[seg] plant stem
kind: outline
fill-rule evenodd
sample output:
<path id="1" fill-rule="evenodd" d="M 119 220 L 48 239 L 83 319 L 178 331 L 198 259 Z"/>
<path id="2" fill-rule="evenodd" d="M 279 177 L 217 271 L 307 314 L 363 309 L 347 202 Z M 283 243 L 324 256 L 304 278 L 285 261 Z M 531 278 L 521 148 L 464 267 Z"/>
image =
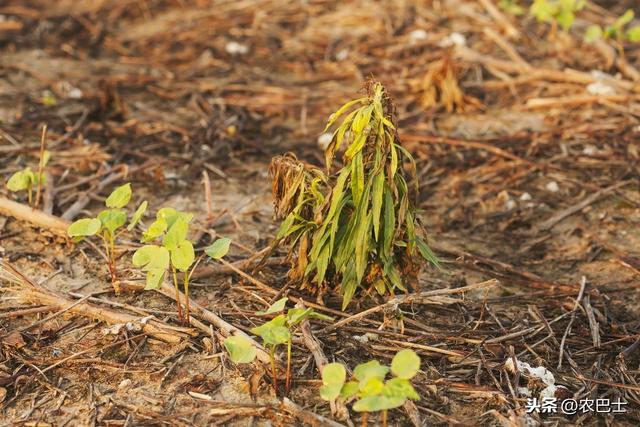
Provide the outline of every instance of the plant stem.
<path id="1" fill-rule="evenodd" d="M 108 253 L 109 255 L 109 261 L 111 277 L 112 285 L 116 294 L 119 295 L 120 291 L 117 274 L 116 262 L 115 251 L 115 238 L 110 232 L 109 237 L 109 245 L 110 249 Z"/>
<path id="2" fill-rule="evenodd" d="M 291 372 L 291 359 L 292 341 L 293 340 L 289 339 L 287 345 L 287 365 L 286 369 L 285 390 L 285 396 L 288 396 L 290 388 Z"/>
<path id="3" fill-rule="evenodd" d="M 189 271 L 184 272 L 184 285 L 185 301 L 186 321 L 189 326 L 190 323 L 190 309 L 189 288 Z"/>
<path id="4" fill-rule="evenodd" d="M 32 204 L 32 198 L 33 200 L 32 193 L 32 187 L 30 184 L 28 187 L 28 202 L 29 206 L 33 207 Z"/>
<path id="5" fill-rule="evenodd" d="M 362 427 L 367 427 L 368 423 L 368 412 L 363 412 L 362 417 Z"/>
<path id="6" fill-rule="evenodd" d="M 176 269 L 172 265 L 172 269 L 174 286 L 176 293 L 177 315 L 179 320 L 182 321 L 182 313 L 180 299 L 180 294 L 178 282 Z"/>
<path id="7" fill-rule="evenodd" d="M 39 163 L 38 172 L 38 182 L 35 201 L 34 207 L 38 208 L 41 196 L 42 184 L 43 173 L 44 167 L 44 155 L 46 144 L 46 139 L 47 125 L 45 124 L 42 129 L 42 134 L 41 138 Z"/>
<path id="8" fill-rule="evenodd" d="M 387 427 L 388 423 L 388 410 L 386 409 L 384 409 L 382 413 L 382 425 L 383 427 Z"/>
<path id="9" fill-rule="evenodd" d="M 271 346 L 269 349 L 270 363 L 271 363 L 273 382 L 274 393 L 275 393 L 277 398 L 277 376 L 275 360 L 275 346 Z"/>

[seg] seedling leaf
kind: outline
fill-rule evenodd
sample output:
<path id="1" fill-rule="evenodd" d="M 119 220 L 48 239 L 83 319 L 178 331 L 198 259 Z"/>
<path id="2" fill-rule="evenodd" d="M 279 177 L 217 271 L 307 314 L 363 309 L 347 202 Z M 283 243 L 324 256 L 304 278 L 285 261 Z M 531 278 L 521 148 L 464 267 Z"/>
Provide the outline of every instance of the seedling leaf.
<path id="1" fill-rule="evenodd" d="M 146 245 L 135 251 L 132 260 L 133 266 L 140 268 L 144 271 L 160 270 L 164 271 L 169 267 L 170 261 L 169 251 L 163 247 L 155 245 Z"/>
<path id="2" fill-rule="evenodd" d="M 373 360 L 368 362 L 360 364 L 355 368 L 353 374 L 355 378 L 362 382 L 363 382 L 370 378 L 377 378 L 383 380 L 386 375 L 389 371 L 389 368 L 380 364 L 377 360 Z"/>
<path id="3" fill-rule="evenodd" d="M 129 202 L 131 198 L 132 192 L 131 185 L 132 184 L 128 183 L 123 185 L 116 188 L 109 196 L 106 200 L 105 203 L 108 208 L 114 208 L 119 209 L 125 207 Z"/>
<path id="4" fill-rule="evenodd" d="M 257 311 L 256 314 L 268 314 L 280 312 L 284 310 L 286 303 L 288 299 L 289 298 L 285 297 L 281 299 L 272 304 L 266 311 Z"/>
<path id="5" fill-rule="evenodd" d="M 210 257 L 217 260 L 223 258 L 228 252 L 230 247 L 231 239 L 227 238 L 220 238 L 213 242 L 210 246 L 205 249 L 205 253 Z"/>
<path id="6" fill-rule="evenodd" d="M 6 185 L 10 191 L 15 192 L 26 190 L 33 186 L 34 177 L 33 176 L 33 172 L 28 168 L 27 168 L 13 174 L 9 179 Z"/>
<path id="7" fill-rule="evenodd" d="M 266 345 L 277 345 L 284 344 L 288 342 L 291 336 L 290 332 L 288 328 L 284 326 L 277 326 L 265 330 L 261 336 L 264 341 Z"/>
<path id="8" fill-rule="evenodd" d="M 152 241 L 158 238 L 164 234 L 167 229 L 167 223 L 165 219 L 159 218 L 150 225 L 148 229 L 143 232 L 143 236 L 141 240 L 144 244 Z"/>
<path id="9" fill-rule="evenodd" d="M 413 387 L 411 383 L 408 379 L 400 378 L 392 378 L 385 383 L 383 390 L 383 395 L 390 397 L 408 398 L 414 400 L 419 400 L 420 397 Z"/>
<path id="10" fill-rule="evenodd" d="M 186 240 L 189 226 L 187 221 L 182 217 L 177 217 L 169 229 L 163 239 L 163 244 L 167 249 L 172 250 L 176 249 L 182 242 Z"/>
<path id="11" fill-rule="evenodd" d="M 416 375 L 420 368 L 420 357 L 412 350 L 406 349 L 398 352 L 393 358 L 391 366 L 391 371 L 396 377 L 404 379 L 411 379 Z"/>
<path id="12" fill-rule="evenodd" d="M 107 230 L 113 236 L 118 228 L 122 227 L 126 222 L 126 212 L 120 209 L 107 209 L 109 210 L 104 210 L 98 214 L 98 218 L 101 223 L 103 228 Z"/>
<path id="13" fill-rule="evenodd" d="M 230 358 L 233 362 L 238 364 L 243 363 L 249 363 L 253 361 L 257 354 L 256 348 L 253 345 L 247 338 L 241 335 L 237 335 L 226 338 L 224 342 L 224 346 L 229 354 Z"/>
<path id="14" fill-rule="evenodd" d="M 135 227 L 142 217 L 146 211 L 148 204 L 148 203 L 145 199 L 139 206 L 133 215 L 129 224 L 127 227 L 127 230 L 130 231 Z"/>
<path id="15" fill-rule="evenodd" d="M 320 390 L 320 395 L 322 399 L 329 401 L 333 401 L 339 396 L 346 379 L 346 371 L 343 365 L 339 363 L 332 363 L 325 366 L 322 370 L 322 380 L 323 384 Z"/>
<path id="16" fill-rule="evenodd" d="M 68 237 L 83 237 L 90 236 L 94 235 L 98 233 L 102 225 L 100 220 L 95 218 L 84 218 L 74 222 L 68 227 L 67 231 Z"/>
<path id="17" fill-rule="evenodd" d="M 371 412 L 382 411 L 386 409 L 390 409 L 397 408 L 403 405 L 406 399 L 399 397 L 375 396 L 366 396 L 359 400 L 353 404 L 353 410 L 357 412 Z"/>
<path id="18" fill-rule="evenodd" d="M 171 258 L 171 262 L 174 268 L 180 271 L 184 272 L 188 271 L 188 270 L 193 263 L 195 259 L 195 254 L 193 246 L 191 242 L 187 240 L 183 240 L 174 248 L 170 250 Z"/>

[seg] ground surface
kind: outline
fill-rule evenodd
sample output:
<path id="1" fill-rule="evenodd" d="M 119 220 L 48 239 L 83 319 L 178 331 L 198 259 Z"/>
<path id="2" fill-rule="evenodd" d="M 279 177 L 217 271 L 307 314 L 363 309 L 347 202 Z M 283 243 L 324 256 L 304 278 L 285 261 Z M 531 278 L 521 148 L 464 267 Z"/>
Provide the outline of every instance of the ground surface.
<path id="1" fill-rule="evenodd" d="M 464 424 L 469 425 L 639 425 L 640 419 L 639 352 L 633 346 L 639 336 L 640 214 L 640 47 L 626 44 L 624 58 L 607 44 L 585 45 L 579 36 L 589 22 L 608 22 L 635 2 L 588 4 L 569 35 L 530 20 L 497 14 L 489 1 L 377 2 L 287 1 L 7 1 L 0 6 L 0 173 L 4 178 L 23 166 L 37 164 L 40 127 L 46 123 L 52 158 L 43 209 L 67 220 L 98 212 L 111 187 L 131 180 L 136 202 L 147 198 L 153 210 L 168 205 L 195 213 L 203 248 L 218 234 L 235 239 L 229 258 L 253 276 L 253 281 L 219 266 L 193 284 L 192 299 L 237 327 L 249 328 L 261 319 L 253 314 L 274 298 L 255 279 L 276 290 L 285 285 L 288 266 L 278 258 L 251 274 L 253 256 L 268 245 L 275 232 L 267 170 L 271 156 L 288 151 L 319 165 L 322 153 L 317 141 L 329 113 L 360 92 L 365 78 L 373 76 L 385 84 L 397 104 L 401 139 L 416 158 L 420 177 L 422 218 L 447 271 L 424 270 L 418 287 L 423 290 L 459 287 L 496 278 L 500 285 L 451 297 L 460 299 L 403 306 L 404 331 L 391 313 L 379 313 L 328 332 L 314 322 L 311 328 L 328 358 L 353 366 L 374 356 L 386 361 L 401 347 L 414 348 L 422 357 L 422 371 L 414 382 L 422 398 L 415 407 L 391 412 L 391 423 L 410 426 L 412 414 L 428 425 Z M 114 329 L 85 315 L 53 315 L 44 303 L 28 298 L 20 281 L 9 280 L 5 270 L 0 307 L 0 424 L 5 425 L 247 425 L 303 423 L 278 405 L 260 365 L 235 367 L 220 348 L 221 333 L 212 327 L 208 335 L 191 327 L 192 338 L 168 345 L 135 329 Z M 165 324 L 177 326 L 174 302 L 159 293 L 130 290 L 115 297 L 105 268 L 92 245 L 74 245 L 8 217 L 0 217 L 0 255 L 28 279 L 73 301 L 92 293 L 91 304 L 140 318 L 151 314 Z M 524 385 L 537 395 L 542 385 L 504 367 L 509 358 L 550 369 L 563 397 L 623 399 L 628 402 L 626 414 L 525 415 Z M 309 351 L 299 339 L 294 346 L 294 387 L 290 399 L 307 410 L 332 418 L 329 406 L 318 398 L 318 373 Z M 130 252 L 137 244 L 134 238 L 125 238 L 122 276 L 139 283 L 141 275 L 130 267 Z M 363 297 L 350 306 L 346 317 L 382 302 Z M 203 171 L 210 177 L 212 210 L 208 209 L 202 183 Z M 290 295 L 314 301 L 315 297 L 292 290 Z M 328 308 L 339 309 L 338 299 L 324 300 Z"/>

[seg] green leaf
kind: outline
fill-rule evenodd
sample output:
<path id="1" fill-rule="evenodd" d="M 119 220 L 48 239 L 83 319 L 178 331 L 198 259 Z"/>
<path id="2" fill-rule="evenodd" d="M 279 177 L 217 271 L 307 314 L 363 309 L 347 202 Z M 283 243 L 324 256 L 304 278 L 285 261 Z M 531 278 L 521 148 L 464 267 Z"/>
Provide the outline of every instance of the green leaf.
<path id="1" fill-rule="evenodd" d="M 631 42 L 640 42 L 640 25 L 631 28 L 626 31 L 625 36 L 626 39 Z"/>
<path id="2" fill-rule="evenodd" d="M 628 9 L 624 14 L 617 18 L 613 25 L 615 27 L 619 29 L 620 29 L 630 22 L 634 19 L 634 12 L 632 9 Z"/>
<path id="3" fill-rule="evenodd" d="M 311 308 L 304 309 L 298 308 L 292 308 L 287 311 L 287 323 L 289 327 L 294 326 L 301 322 L 310 316 L 313 311 Z"/>
<path id="4" fill-rule="evenodd" d="M 97 218 L 99 219 L 102 224 L 103 229 L 105 229 L 113 236 L 115 235 L 115 231 L 121 227 L 126 223 L 126 211 L 119 209 L 107 209 L 109 210 L 104 210 L 98 214 Z"/>
<path id="5" fill-rule="evenodd" d="M 416 375 L 420 368 L 420 358 L 413 350 L 407 349 L 397 352 L 392 361 L 391 367 L 391 371 L 397 378 L 410 379 Z"/>
<path id="6" fill-rule="evenodd" d="M 417 237 L 416 242 L 419 251 L 423 258 L 432 264 L 439 269 L 441 269 L 440 261 L 425 242 L 421 239 Z"/>
<path id="7" fill-rule="evenodd" d="M 142 217 L 146 211 L 148 204 L 148 203 L 145 199 L 139 206 L 133 215 L 129 224 L 127 227 L 127 230 L 130 231 L 135 227 Z"/>
<path id="8" fill-rule="evenodd" d="M 215 241 L 209 246 L 205 249 L 205 253 L 211 258 L 217 260 L 221 259 L 228 253 L 231 243 L 231 239 L 227 238 L 220 238 Z"/>
<path id="9" fill-rule="evenodd" d="M 181 240 L 176 247 L 170 250 L 171 263 L 173 267 L 182 272 L 187 272 L 195 260 L 195 254 L 193 246 L 191 242 L 187 240 Z"/>
<path id="10" fill-rule="evenodd" d="M 189 224 L 182 217 L 178 217 L 169 228 L 166 234 L 163 239 L 163 246 L 170 250 L 176 249 L 181 243 L 186 240 L 188 232 Z"/>
<path id="11" fill-rule="evenodd" d="M 95 218 L 84 218 L 74 222 L 68 227 L 67 231 L 68 237 L 81 237 L 92 236 L 98 233 L 101 227 L 101 221 Z"/>
<path id="12" fill-rule="evenodd" d="M 105 203 L 108 208 L 122 208 L 128 204 L 131 198 L 132 192 L 131 185 L 132 184 L 128 183 L 123 185 L 116 188 L 109 196 L 106 200 Z"/>
<path id="13" fill-rule="evenodd" d="M 166 232 L 168 225 L 165 219 L 159 218 L 150 225 L 148 229 L 143 232 L 143 236 L 141 240 L 144 243 L 152 242 L 153 241 L 160 237 Z"/>
<path id="14" fill-rule="evenodd" d="M 368 377 L 359 383 L 360 396 L 373 396 L 380 395 L 382 392 L 384 387 L 384 383 L 382 379 L 377 377 Z"/>
<path id="15" fill-rule="evenodd" d="M 43 154 L 39 162 L 39 164 L 42 168 L 46 167 L 50 160 L 51 156 L 51 152 L 47 150 L 45 150 L 44 149 Z"/>
<path id="16" fill-rule="evenodd" d="M 340 397 L 341 397 L 346 400 L 347 399 L 356 395 L 359 391 L 359 382 L 355 381 L 350 381 L 346 383 L 345 383 L 340 392 Z"/>
<path id="17" fill-rule="evenodd" d="M 6 185 L 10 191 L 15 192 L 27 190 L 33 186 L 34 176 L 32 171 L 28 168 L 13 174 L 9 179 Z"/>
<path id="18" fill-rule="evenodd" d="M 284 310 L 288 298 L 286 297 L 280 299 L 274 303 L 265 311 L 257 311 L 256 314 L 270 314 L 280 312 Z"/>
<path id="19" fill-rule="evenodd" d="M 598 25 L 590 25 L 585 32 L 584 37 L 585 42 L 590 43 L 594 42 L 594 41 L 602 39 L 603 35 L 602 28 Z"/>
<path id="20" fill-rule="evenodd" d="M 290 340 L 291 336 L 290 332 L 288 328 L 284 326 L 275 326 L 264 331 L 261 336 L 264 341 L 265 345 L 278 345 L 287 343 Z"/>
<path id="21" fill-rule="evenodd" d="M 357 412 L 374 412 L 396 408 L 402 406 L 406 400 L 405 398 L 381 396 L 370 396 L 364 397 L 356 402 L 353 406 L 353 410 Z"/>
<path id="22" fill-rule="evenodd" d="M 378 241 L 379 232 L 380 226 L 380 217 L 384 195 L 384 181 L 385 177 L 383 171 L 381 171 L 375 175 L 373 182 L 372 207 L 373 228 L 375 240 Z"/>
<path id="23" fill-rule="evenodd" d="M 253 328 L 249 331 L 255 335 L 262 337 L 265 332 L 270 329 L 275 327 L 282 326 L 286 325 L 286 317 L 284 314 L 280 314 L 269 321 L 259 326 Z"/>
<path id="24" fill-rule="evenodd" d="M 389 371 L 389 368 L 380 364 L 377 360 L 373 360 L 368 362 L 360 364 L 354 369 L 354 377 L 362 382 L 370 378 L 377 378 L 384 381 L 384 378 Z"/>
<path id="25" fill-rule="evenodd" d="M 135 267 L 140 268 L 144 271 L 160 270 L 164 271 L 170 266 L 170 257 L 169 252 L 165 247 L 154 245 L 146 245 L 136 250 L 132 258 L 132 262 Z"/>
<path id="26" fill-rule="evenodd" d="M 156 218 L 165 220 L 168 228 L 171 228 L 176 220 L 179 218 L 183 220 L 188 223 L 190 223 L 193 217 L 193 214 L 181 212 L 173 208 L 166 207 L 161 209 L 156 213 Z"/>
<path id="27" fill-rule="evenodd" d="M 231 360 L 235 363 L 249 363 L 253 361 L 257 355 L 257 351 L 249 339 L 241 335 L 237 335 L 226 338 L 224 342 L 224 346 L 229 354 Z"/>
<path id="28" fill-rule="evenodd" d="M 332 364 L 325 365 L 321 374 L 323 384 L 320 390 L 320 395 L 323 400 L 332 401 L 336 399 L 339 396 L 346 379 L 346 371 L 343 365 L 339 363 L 330 363 Z"/>
<path id="29" fill-rule="evenodd" d="M 166 270 L 164 269 L 149 269 L 146 273 L 146 283 L 145 290 L 152 290 L 159 289 L 162 284 Z"/>
<path id="30" fill-rule="evenodd" d="M 384 387 L 382 392 L 384 396 L 390 397 L 394 397 L 407 398 L 414 400 L 420 400 L 420 397 L 413 387 L 411 383 L 408 379 L 402 378 L 392 378 L 385 383 Z"/>

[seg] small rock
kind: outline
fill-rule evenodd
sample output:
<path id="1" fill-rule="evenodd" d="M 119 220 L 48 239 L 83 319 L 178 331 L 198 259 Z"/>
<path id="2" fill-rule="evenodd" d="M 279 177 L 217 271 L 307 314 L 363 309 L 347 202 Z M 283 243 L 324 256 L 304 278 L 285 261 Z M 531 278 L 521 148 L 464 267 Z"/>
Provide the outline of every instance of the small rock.
<path id="1" fill-rule="evenodd" d="M 248 53 L 249 51 L 249 47 L 243 44 L 239 43 L 235 41 L 231 41 L 226 44 L 225 48 L 226 52 L 232 55 L 244 55 Z"/>
<path id="2" fill-rule="evenodd" d="M 409 39 L 410 43 L 417 43 L 417 42 L 426 40 L 428 38 L 428 34 L 425 30 L 421 29 L 417 29 L 409 33 Z"/>
<path id="3" fill-rule="evenodd" d="M 559 191 L 560 189 L 556 181 L 549 181 L 551 182 L 547 183 L 546 188 L 549 191 L 555 193 Z"/>
<path id="4" fill-rule="evenodd" d="M 349 50 L 347 49 L 341 49 L 341 50 L 337 52 L 335 56 L 338 61 L 343 61 L 347 59 L 349 54 Z"/>
<path id="5" fill-rule="evenodd" d="M 528 201 L 532 200 L 532 196 L 527 192 L 525 192 L 520 196 L 520 200 L 523 201 Z"/>

